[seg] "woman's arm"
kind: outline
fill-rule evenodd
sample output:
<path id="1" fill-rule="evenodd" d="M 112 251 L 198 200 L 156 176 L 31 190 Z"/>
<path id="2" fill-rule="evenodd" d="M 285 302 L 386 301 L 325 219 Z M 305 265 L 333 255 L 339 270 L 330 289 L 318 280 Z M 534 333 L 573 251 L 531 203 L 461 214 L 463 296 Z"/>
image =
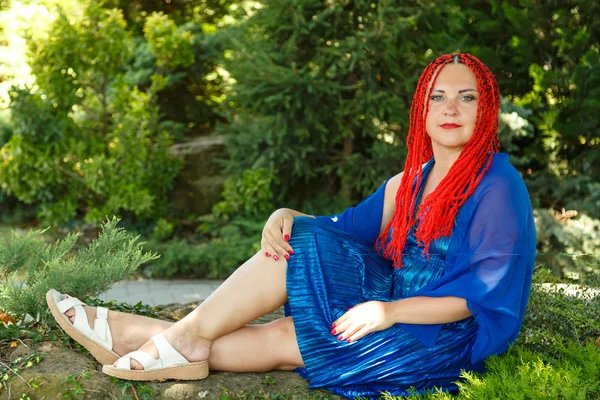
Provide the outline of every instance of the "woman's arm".
<path id="1" fill-rule="evenodd" d="M 472 315 L 467 307 L 465 298 L 456 297 L 430 297 L 418 296 L 404 299 L 393 302 L 386 303 L 385 310 L 387 317 L 395 323 L 422 324 L 442 324 L 454 322 L 470 317 Z"/>
<path id="2" fill-rule="evenodd" d="M 441 324 L 454 322 L 467 318 L 472 315 L 467 307 L 465 299 L 457 297 L 428 297 L 418 296 L 390 302 L 372 301 L 359 304 L 352 308 L 332 324 L 332 334 L 337 335 L 339 340 L 354 341 L 372 332 L 386 329 L 397 323 L 414 324 Z"/>

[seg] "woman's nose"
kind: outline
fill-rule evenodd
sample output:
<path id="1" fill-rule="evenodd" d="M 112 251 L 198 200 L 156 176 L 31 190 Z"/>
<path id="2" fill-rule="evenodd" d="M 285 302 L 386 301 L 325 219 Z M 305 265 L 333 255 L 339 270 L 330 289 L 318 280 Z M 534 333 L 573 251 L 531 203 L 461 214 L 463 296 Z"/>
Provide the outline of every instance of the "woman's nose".
<path id="1" fill-rule="evenodd" d="M 455 101 L 451 100 L 450 100 L 446 103 L 446 107 L 444 109 L 444 115 L 453 116 L 457 115 L 458 111 Z"/>

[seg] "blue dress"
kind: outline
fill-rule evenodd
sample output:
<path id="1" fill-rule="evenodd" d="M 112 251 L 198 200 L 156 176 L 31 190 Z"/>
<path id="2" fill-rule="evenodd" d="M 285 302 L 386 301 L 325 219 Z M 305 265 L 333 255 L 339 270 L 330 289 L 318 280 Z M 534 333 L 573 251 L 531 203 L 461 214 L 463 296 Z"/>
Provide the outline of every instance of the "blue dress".
<path id="1" fill-rule="evenodd" d="M 403 256 L 403 268 L 397 269 L 376 251 L 374 245 L 380 230 L 386 181 L 374 194 L 343 213 L 329 217 L 295 217 L 290 243 L 296 253 L 288 260 L 287 279 L 288 302 L 285 306 L 286 314 L 293 317 L 299 347 L 305 366 L 297 371 L 310 382 L 310 388 L 325 388 L 350 399 L 355 397 L 378 398 L 383 391 L 395 395 L 409 395 L 409 388 L 421 392 L 435 387 L 454 391 L 461 370 L 483 371 L 485 357 L 503 352 L 518 335 L 528 298 L 535 254 L 535 230 L 528 193 L 519 174 L 508 162 L 508 155 L 494 154 L 492 164 L 473 194 L 463 206 L 456 217 L 452 236 L 438 239 L 431 244 L 429 257 L 423 255 L 412 230 L 409 234 Z M 394 301 L 414 296 L 444 297 L 453 296 L 465 298 L 473 316 L 453 323 L 424 325 L 398 323 L 385 330 L 372 333 L 352 343 L 337 340 L 330 332 L 330 325 L 354 305 L 372 300 Z M 435 160 L 431 160 L 423 169 L 423 183 L 418 193 L 419 197 Z"/>

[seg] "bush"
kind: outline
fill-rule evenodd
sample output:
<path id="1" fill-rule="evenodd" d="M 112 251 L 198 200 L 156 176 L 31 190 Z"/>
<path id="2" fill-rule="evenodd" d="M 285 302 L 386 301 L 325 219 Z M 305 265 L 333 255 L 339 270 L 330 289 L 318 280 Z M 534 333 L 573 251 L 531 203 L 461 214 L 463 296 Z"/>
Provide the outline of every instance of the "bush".
<path id="1" fill-rule="evenodd" d="M 45 293 L 52 288 L 82 299 L 92 296 L 96 296 L 108 290 L 112 284 L 129 276 L 142 264 L 156 258 L 155 254 L 142 251 L 142 243 L 135 237 L 117 226 L 119 220 L 114 218 L 103 224 L 100 236 L 86 247 L 73 253 L 72 249 L 80 234 L 70 234 L 65 238 L 50 245 L 46 244 L 42 236 L 43 231 L 30 231 L 25 233 L 13 232 L 9 240 L 0 237 L 0 274 L 3 278 L 0 282 L 0 306 L 3 311 L 13 316 L 18 317 L 29 314 L 34 316 L 39 313 L 44 316 L 47 307 L 45 301 Z"/>
<path id="2" fill-rule="evenodd" d="M 250 169 L 245 171 L 238 177 L 229 177 L 225 182 L 225 186 L 222 195 L 224 200 L 218 203 L 213 206 L 212 213 L 215 217 L 228 220 L 236 216 L 255 218 L 267 215 L 274 209 L 273 204 L 273 199 L 272 186 L 278 182 L 275 172 L 265 169 Z"/>
<path id="3" fill-rule="evenodd" d="M 260 250 L 260 235 L 265 222 L 265 218 L 251 219 L 235 218 L 229 222 L 223 221 L 212 216 L 206 216 L 199 219 L 198 231 L 200 236 L 200 243 L 177 238 L 161 243 L 155 240 L 150 241 L 144 246 L 147 250 L 161 254 L 160 258 L 149 263 L 143 270 L 144 275 L 155 278 L 225 279 L 242 264 Z"/>
<path id="4" fill-rule="evenodd" d="M 581 344 L 589 340 L 600 337 L 600 321 L 598 317 L 600 313 L 600 298 L 597 294 L 598 289 L 594 290 L 584 285 L 578 294 L 566 295 L 564 287 L 554 286 L 546 287 L 539 285 L 533 285 L 527 312 L 525 316 L 523 327 L 517 343 L 524 345 L 534 350 L 552 355 L 556 350 L 555 346 L 565 339 Z"/>
<path id="5" fill-rule="evenodd" d="M 160 119 L 155 93 L 164 87 L 166 78 L 158 74 L 153 75 L 151 87 L 143 91 L 127 82 L 127 67 L 133 56 L 133 39 L 119 10 L 106 10 L 90 1 L 82 14 L 71 19 L 61 10 L 47 36 L 29 40 L 32 73 L 36 78 L 36 88 L 14 88 L 10 91 L 13 135 L 0 152 L 0 186 L 23 202 L 39 205 L 39 217 L 47 223 L 62 223 L 83 215 L 88 222 L 99 223 L 108 215 L 133 215 L 141 219 L 165 215 L 167 196 L 179 169 L 179 163 L 168 151 L 173 138 Z M 157 56 L 163 73 L 180 62 L 189 62 L 189 56 L 184 60 L 174 57 L 164 62 Z M 169 23 L 163 16 L 153 16 L 149 21 L 149 30 Z M 162 33 L 173 35 L 178 33 L 167 30 Z M 149 42 L 157 38 L 150 36 Z"/>
<path id="6" fill-rule="evenodd" d="M 594 255 L 600 253 L 600 220 L 592 218 L 584 214 L 579 215 L 575 218 L 568 217 L 578 214 L 571 211 L 560 213 L 547 209 L 536 209 L 534 212 L 536 225 L 537 243 L 537 249 L 540 256 L 538 261 L 551 268 L 554 274 L 571 279 L 583 281 L 589 273 L 600 270 L 599 264 L 593 265 Z"/>

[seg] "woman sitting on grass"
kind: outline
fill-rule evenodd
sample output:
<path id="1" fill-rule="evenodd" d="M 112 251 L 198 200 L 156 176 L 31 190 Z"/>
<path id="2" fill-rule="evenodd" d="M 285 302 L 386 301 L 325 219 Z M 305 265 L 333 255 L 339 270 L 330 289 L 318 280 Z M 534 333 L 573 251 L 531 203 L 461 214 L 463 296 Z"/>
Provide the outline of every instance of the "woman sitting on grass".
<path id="1" fill-rule="evenodd" d="M 262 250 L 237 269 L 210 297 L 177 324 L 91 307 L 51 289 L 46 300 L 59 324 L 100 361 L 106 374 L 129 380 L 204 379 L 209 370 L 247 372 L 298 370 L 310 383 L 311 388 L 326 388 L 345 397 L 378 397 L 382 391 L 404 396 L 411 387 L 421 391 L 435 387 L 453 390 L 461 370 L 482 371 L 487 356 L 504 352 L 519 333 L 529 295 L 535 252 L 535 230 L 528 192 L 518 172 L 509 163 L 507 154 L 498 153 L 497 125 L 500 99 L 495 77 L 478 59 L 468 54 L 442 55 L 424 70 L 413 99 L 407 144 L 409 149 L 404 171 L 388 179 L 378 190 L 355 207 L 333 217 L 313 217 L 286 208 L 275 211 L 268 220 L 262 234 Z M 264 325 L 245 325 L 285 304 L 286 317 Z"/>

